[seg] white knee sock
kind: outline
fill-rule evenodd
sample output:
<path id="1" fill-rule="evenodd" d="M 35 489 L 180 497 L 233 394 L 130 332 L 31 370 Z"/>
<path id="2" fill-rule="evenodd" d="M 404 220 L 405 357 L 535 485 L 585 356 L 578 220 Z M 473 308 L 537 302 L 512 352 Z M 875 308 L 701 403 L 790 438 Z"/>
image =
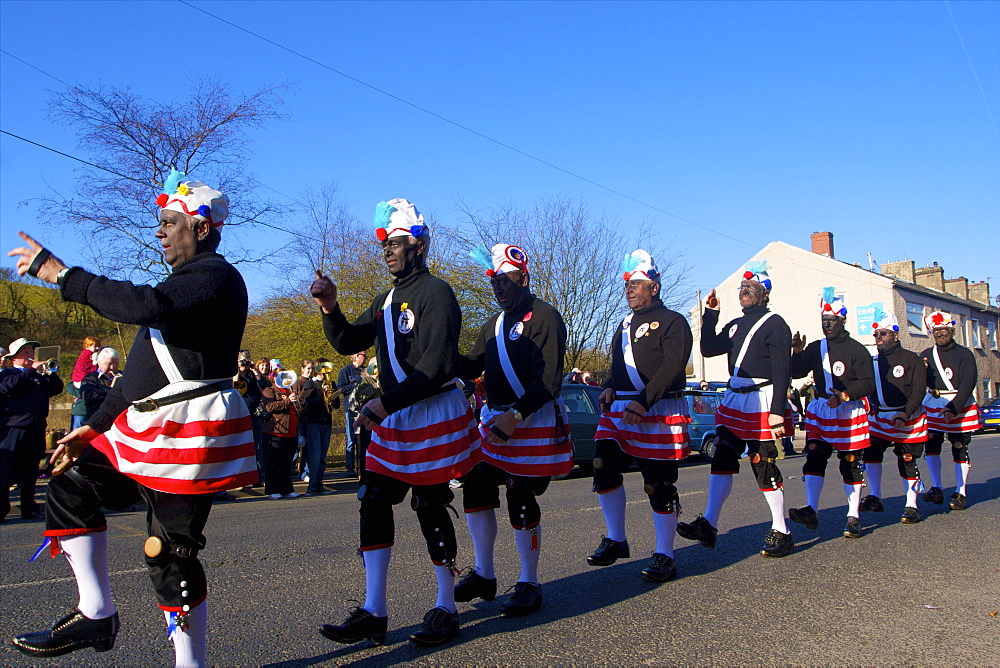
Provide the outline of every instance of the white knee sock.
<path id="1" fill-rule="evenodd" d="M 865 463 L 865 468 L 867 475 L 867 480 L 871 495 L 880 498 L 882 497 L 881 488 L 882 462 L 876 463 Z"/>
<path id="2" fill-rule="evenodd" d="M 494 559 L 495 543 L 498 531 L 495 509 L 488 509 L 482 511 L 466 513 L 467 524 L 473 545 L 475 557 L 475 571 L 485 579 L 495 579 L 494 566 Z"/>
<path id="3" fill-rule="evenodd" d="M 708 498 L 704 515 L 705 519 L 709 521 L 713 528 L 718 528 L 719 520 L 723 506 L 730 494 L 733 486 L 733 475 L 715 474 L 710 475 L 708 490 Z"/>
<path id="4" fill-rule="evenodd" d="M 905 506 L 910 507 L 917 508 L 917 493 L 918 479 L 903 479 L 905 498 Z"/>
<path id="5" fill-rule="evenodd" d="M 363 608 L 376 617 L 387 617 L 387 577 L 392 548 L 388 547 L 362 552 L 365 567 L 366 587 L 366 596 Z"/>
<path id="6" fill-rule="evenodd" d="M 599 494 L 599 498 L 606 525 L 607 537 L 612 540 L 621 542 L 626 540 L 625 523 L 626 494 L 623 485 L 611 491 Z"/>
<path id="7" fill-rule="evenodd" d="M 928 455 L 925 457 L 928 469 L 931 479 L 932 487 L 943 488 L 941 474 L 941 469 L 942 467 L 940 455 Z"/>
<path id="8" fill-rule="evenodd" d="M 78 608 L 83 615 L 91 619 L 103 619 L 111 616 L 116 612 L 112 598 L 108 573 L 107 553 L 108 543 L 107 533 L 103 531 L 78 535 L 59 537 L 59 543 L 75 575 L 79 594 Z"/>
<path id="9" fill-rule="evenodd" d="M 541 527 L 537 524 L 534 529 L 520 530 L 515 530 L 515 538 L 520 558 L 521 570 L 519 581 L 539 584 L 538 575 L 538 565 L 540 554 Z"/>
<path id="10" fill-rule="evenodd" d="M 772 529 L 784 533 L 788 533 L 787 527 L 785 522 L 783 490 L 777 489 L 763 492 L 772 516 Z"/>
<path id="11" fill-rule="evenodd" d="M 437 580 L 437 598 L 435 603 L 435 607 L 442 607 L 453 613 L 457 612 L 454 595 L 455 579 L 454 573 L 450 567 L 435 565 L 434 567 Z"/>
<path id="12" fill-rule="evenodd" d="M 848 484 L 844 483 L 844 488 L 847 499 L 848 510 L 846 515 L 856 517 L 860 517 L 859 511 L 859 507 L 861 495 L 861 484 Z"/>
<path id="13" fill-rule="evenodd" d="M 821 476 L 807 474 L 803 476 L 805 482 L 807 501 L 808 505 L 812 507 L 815 511 L 819 512 L 819 502 L 825 478 Z"/>
<path id="14" fill-rule="evenodd" d="M 202 668 L 206 666 L 207 620 L 207 602 L 204 602 L 187 612 L 188 624 L 186 629 L 175 628 L 171 638 L 174 644 L 175 654 L 175 667 L 180 668 Z M 174 613 L 163 611 L 168 625 Z"/>
<path id="15" fill-rule="evenodd" d="M 969 462 L 956 462 L 954 465 L 955 469 L 956 485 L 956 493 L 966 495 L 966 485 L 969 471 L 971 467 Z"/>
<path id="16" fill-rule="evenodd" d="M 676 534 L 678 518 L 676 511 L 671 513 L 660 513 L 653 510 L 652 514 L 656 540 L 655 552 L 673 558 L 674 554 L 674 541 Z"/>

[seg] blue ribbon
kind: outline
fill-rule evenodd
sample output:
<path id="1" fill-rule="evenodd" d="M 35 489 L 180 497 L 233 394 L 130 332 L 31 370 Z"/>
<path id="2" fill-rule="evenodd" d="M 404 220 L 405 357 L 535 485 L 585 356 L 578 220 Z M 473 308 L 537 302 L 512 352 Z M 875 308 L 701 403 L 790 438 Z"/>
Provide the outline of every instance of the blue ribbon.
<path id="1" fill-rule="evenodd" d="M 44 540 L 41 545 L 34 554 L 29 560 L 29 562 L 34 562 L 41 554 L 51 543 L 51 537 L 46 536 Z"/>

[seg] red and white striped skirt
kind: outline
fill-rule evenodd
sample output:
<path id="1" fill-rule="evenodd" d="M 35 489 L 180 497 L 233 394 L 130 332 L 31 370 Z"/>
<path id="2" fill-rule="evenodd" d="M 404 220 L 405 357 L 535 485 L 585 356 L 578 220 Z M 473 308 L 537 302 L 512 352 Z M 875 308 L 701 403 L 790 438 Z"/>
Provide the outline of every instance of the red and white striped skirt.
<path id="1" fill-rule="evenodd" d="M 613 402 L 611 410 L 601 415 L 594 438 L 595 440 L 608 439 L 617 441 L 624 452 L 634 457 L 657 460 L 682 460 L 690 454 L 689 440 L 687 426 L 691 421 L 686 400 L 682 398 L 660 400 L 650 408 L 637 425 L 627 425 L 622 420 L 623 411 L 626 405 L 632 401 L 632 397 L 624 397 Z"/>
<path id="2" fill-rule="evenodd" d="M 937 398 L 928 392 L 925 396 L 923 402 L 926 411 L 928 427 L 931 430 L 949 433 L 963 433 L 976 431 L 980 428 L 979 413 L 977 405 L 972 403 L 962 409 L 961 413 L 956 416 L 954 420 L 947 420 L 944 416 L 944 409 L 953 399 L 956 393 L 942 392 Z"/>
<path id="3" fill-rule="evenodd" d="M 110 429 L 93 440 L 91 444 L 103 453 L 119 471 L 146 487 L 163 492 L 179 494 L 210 493 L 252 485 L 258 481 L 252 424 L 243 398 L 234 388 L 165 406 L 151 412 L 140 412 L 131 407 L 118 416 Z M 155 399 L 194 389 L 212 381 L 185 381 L 170 384 L 151 396 Z"/>
<path id="4" fill-rule="evenodd" d="M 513 475 L 528 476 L 553 476 L 568 473 L 573 467 L 573 446 L 567 412 L 562 399 L 558 398 L 543 405 L 519 424 L 505 445 L 497 445 L 482 441 L 483 460 Z M 482 425 L 501 413 L 484 406 L 481 412 L 480 432 L 484 439 L 488 432 Z"/>
<path id="5" fill-rule="evenodd" d="M 717 426 L 724 426 L 740 439 L 746 441 L 774 441 L 769 422 L 770 411 L 774 388 L 772 384 L 747 393 L 739 393 L 727 390 L 717 410 L 715 421 Z M 786 435 L 792 437 L 794 426 L 791 412 L 787 407 L 784 412 L 784 426 Z"/>
<path id="6" fill-rule="evenodd" d="M 891 418 L 900 412 L 896 410 L 875 412 L 869 416 L 869 427 L 871 436 L 895 443 L 924 443 L 927 439 L 927 415 L 922 412 L 906 420 L 905 427 L 901 429 L 896 426 Z"/>
<path id="7" fill-rule="evenodd" d="M 367 470 L 379 473 L 413 485 L 427 485 L 445 482 L 464 475 L 481 459 L 480 442 L 475 416 L 461 390 L 456 388 L 418 402 L 390 415 L 379 425 L 374 428 L 366 459 Z"/>
<path id="8" fill-rule="evenodd" d="M 840 451 L 859 450 L 870 446 L 869 433 L 868 408 L 867 399 L 854 400 L 841 404 L 836 408 L 827 407 L 827 398 L 818 398 L 811 401 L 806 410 L 806 440 L 822 440 Z"/>

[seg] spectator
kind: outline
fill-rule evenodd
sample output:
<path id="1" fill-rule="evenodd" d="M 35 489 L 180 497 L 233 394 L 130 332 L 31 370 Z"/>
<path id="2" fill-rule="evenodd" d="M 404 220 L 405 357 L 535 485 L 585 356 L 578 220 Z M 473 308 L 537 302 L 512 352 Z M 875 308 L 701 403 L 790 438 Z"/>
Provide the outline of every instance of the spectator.
<path id="1" fill-rule="evenodd" d="M 591 373 L 587 371 L 582 371 L 580 376 L 582 384 L 595 387 L 600 386 L 593 379 Z"/>
<path id="2" fill-rule="evenodd" d="M 262 399 L 258 406 L 256 413 L 261 422 L 262 428 L 264 422 L 268 419 L 268 414 L 263 404 L 263 391 L 271 386 L 272 382 L 270 360 L 267 358 L 259 358 L 255 367 L 255 380 L 260 391 Z M 263 486 L 265 478 L 266 467 L 267 451 L 263 446 L 263 436 L 261 431 L 261 439 L 255 443 L 257 447 L 256 452 L 257 465 L 259 477 L 259 483 L 253 486 L 258 487 Z"/>
<path id="3" fill-rule="evenodd" d="M 303 482 L 310 482 L 310 471 L 308 463 L 306 430 L 308 406 L 306 400 L 314 393 L 315 387 L 311 379 L 316 364 L 311 360 L 304 359 L 301 364 L 297 379 L 293 389 L 299 397 L 300 402 L 303 407 L 299 417 L 297 447 L 292 467 L 293 477 L 297 477 Z"/>
<path id="4" fill-rule="evenodd" d="M 45 431 L 50 399 L 63 391 L 63 382 L 56 374 L 47 372 L 44 361 L 34 361 L 34 350 L 40 343 L 20 338 L 11 343 L 9 352 L 4 358 L 10 360 L 11 367 L 0 369 L 0 522 L 4 522 L 10 510 L 9 494 L 11 481 L 16 480 L 19 487 L 22 519 L 41 519 L 45 515 L 38 510 L 35 498 L 35 486 L 39 470 L 38 465 L 45 452 Z"/>
<path id="5" fill-rule="evenodd" d="M 574 367 L 565 377 L 563 381 L 565 383 L 579 384 L 583 384 L 582 377 L 582 370 Z"/>
<path id="6" fill-rule="evenodd" d="M 97 369 L 84 376 L 79 389 L 81 400 L 85 407 L 84 416 L 84 421 L 90 418 L 100 407 L 108 393 L 121 375 L 118 369 L 120 361 L 119 353 L 111 347 L 103 347 L 95 356 Z"/>
<path id="7" fill-rule="evenodd" d="M 360 465 L 356 470 L 356 454 L 358 450 L 358 429 L 354 427 L 361 406 L 353 408 L 351 398 L 361 379 L 362 370 L 366 365 L 367 353 L 363 351 L 354 354 L 351 358 L 351 362 L 340 371 L 337 382 L 337 386 L 344 398 L 343 404 L 346 422 L 345 431 L 346 435 L 345 464 L 348 474 L 354 476 L 356 472 L 361 470 Z"/>
<path id="8" fill-rule="evenodd" d="M 301 395 L 305 402 L 304 428 L 306 441 L 305 460 L 309 475 L 306 495 L 311 496 L 331 493 L 323 485 L 326 466 L 326 461 L 332 430 L 332 420 L 323 386 L 324 379 L 322 375 L 317 375 L 315 370 L 316 366 L 311 360 L 304 360 L 302 366 L 302 375 L 299 380 L 304 392 L 308 382 L 312 387 L 312 391 Z"/>
<path id="9" fill-rule="evenodd" d="M 699 389 L 702 391 L 707 391 L 710 389 L 710 385 L 707 380 L 702 379 L 699 384 Z"/>
<path id="10" fill-rule="evenodd" d="M 83 348 L 75 364 L 71 378 L 72 382 L 66 389 L 67 393 L 74 398 L 71 411 L 71 428 L 75 429 L 83 426 L 86 408 L 79 391 L 84 376 L 96 370 L 96 354 L 101 347 L 101 341 L 96 337 L 86 337 L 83 342 Z"/>
<path id="11" fill-rule="evenodd" d="M 303 407 L 299 402 L 299 396 L 292 390 L 278 386 L 275 381 L 262 392 L 262 404 L 268 415 L 262 426 L 262 446 L 265 452 L 265 493 L 270 499 L 289 498 L 296 498 L 300 495 L 294 491 L 292 479 L 292 461 L 296 451 L 299 415 Z"/>
<path id="12" fill-rule="evenodd" d="M 255 367 L 250 354 L 248 350 L 241 349 L 238 354 L 238 367 L 237 372 L 233 379 L 235 385 L 241 394 L 250 414 L 254 441 L 258 475 L 258 480 L 263 480 L 264 471 L 261 460 L 262 419 L 260 413 L 262 394 L 261 378 L 266 378 L 266 371 L 262 374 L 258 367 Z M 250 487 L 246 487 L 243 491 L 249 491 Z"/>

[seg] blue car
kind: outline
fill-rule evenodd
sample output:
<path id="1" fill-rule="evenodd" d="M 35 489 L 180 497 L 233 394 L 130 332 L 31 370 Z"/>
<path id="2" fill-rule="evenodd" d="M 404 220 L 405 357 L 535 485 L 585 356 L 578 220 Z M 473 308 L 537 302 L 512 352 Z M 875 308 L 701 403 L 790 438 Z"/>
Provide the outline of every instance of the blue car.
<path id="1" fill-rule="evenodd" d="M 1000 399 L 996 399 L 992 403 L 979 407 L 981 426 L 983 430 L 989 430 L 991 429 L 1000 430 Z"/>

